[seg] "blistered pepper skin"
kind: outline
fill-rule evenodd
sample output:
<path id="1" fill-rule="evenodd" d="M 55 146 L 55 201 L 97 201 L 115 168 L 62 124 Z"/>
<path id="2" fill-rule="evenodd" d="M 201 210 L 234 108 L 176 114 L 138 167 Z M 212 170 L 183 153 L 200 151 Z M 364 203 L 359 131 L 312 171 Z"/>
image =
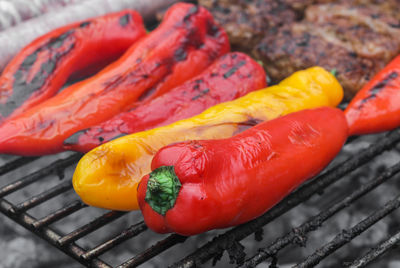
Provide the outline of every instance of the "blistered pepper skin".
<path id="1" fill-rule="evenodd" d="M 325 106 L 330 106 L 334 107 L 339 104 L 343 96 L 343 89 L 333 75 L 318 66 L 306 70 L 297 72 L 277 85 L 250 93 L 245 96 L 233 101 L 219 104 L 208 109 L 196 116 L 161 127 L 133 134 L 111 141 L 96 148 L 88 153 L 80 160 L 73 176 L 73 185 L 75 190 L 85 203 L 95 206 L 118 210 L 133 210 L 138 209 L 136 194 L 137 184 L 143 176 L 151 171 L 150 163 L 152 158 L 159 149 L 169 144 L 182 141 L 196 139 L 220 139 L 230 137 L 260 122 L 273 119 L 286 114 L 304 109 Z"/>
<path id="2" fill-rule="evenodd" d="M 368 134 L 391 130 L 400 126 L 400 55 L 393 60 L 368 83 L 362 88 L 349 104 L 345 111 L 345 113 L 349 126 L 350 135 Z"/>
<path id="3" fill-rule="evenodd" d="M 115 60 L 125 52 L 133 43 L 146 35 L 146 31 L 140 14 L 135 11 L 126 10 L 76 23 L 57 29 L 35 40 L 21 51 L 7 66 L 0 77 L 0 120 L 16 115 L 55 95 L 70 77 L 76 74 L 91 71 Z"/>
<path id="4" fill-rule="evenodd" d="M 200 73 L 217 58 L 229 51 L 229 42 L 225 31 L 215 24 L 210 13 L 205 8 L 180 2 L 169 9 L 159 27 L 130 47 L 122 57 L 91 78 L 75 84 L 65 89 L 54 97 L 39 104 L 6 122 L 0 126 L 0 153 L 5 153 L 23 155 L 38 155 L 49 154 L 63 151 L 63 141 L 76 132 L 105 121 L 122 112 L 133 107 L 139 101 L 144 102 L 162 94 L 196 75 Z"/>
<path id="5" fill-rule="evenodd" d="M 346 140 L 348 131 L 346 120 L 341 110 L 327 107 L 311 110 L 306 110 L 290 114 L 258 125 L 231 138 L 219 140 L 188 141 L 165 147 L 158 151 L 152 162 L 152 180 L 157 182 L 160 177 L 158 168 L 172 167 L 171 175 L 179 180 L 177 195 L 164 210 L 162 202 L 153 206 L 148 205 L 164 194 L 163 188 L 150 192 L 149 187 L 149 175 L 145 175 L 138 188 L 138 199 L 147 227 L 159 233 L 172 232 L 187 236 L 202 233 L 209 230 L 230 227 L 249 221 L 261 215 L 281 200 L 303 182 L 319 173 L 338 153 Z"/>
<path id="6" fill-rule="evenodd" d="M 252 91 L 266 87 L 265 73 L 262 67 L 248 56 L 242 53 L 235 52 L 224 55 L 202 73 L 181 85 L 161 96 L 130 111 L 122 113 L 99 125 L 80 132 L 76 133 L 64 142 L 65 148 L 82 152 L 87 152 L 92 149 L 115 138 L 169 124 L 179 120 L 191 117 L 218 103 L 229 101 L 245 95 Z"/>

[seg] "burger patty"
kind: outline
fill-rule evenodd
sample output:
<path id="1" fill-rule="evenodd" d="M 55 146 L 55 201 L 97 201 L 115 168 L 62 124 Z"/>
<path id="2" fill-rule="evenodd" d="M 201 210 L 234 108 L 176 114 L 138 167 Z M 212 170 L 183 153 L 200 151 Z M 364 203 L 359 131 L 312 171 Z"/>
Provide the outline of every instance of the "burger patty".
<path id="1" fill-rule="evenodd" d="M 233 49 L 252 53 L 255 58 L 262 60 L 268 74 L 273 81 L 277 82 L 298 70 L 313 66 L 318 65 L 335 72 L 345 91 L 345 97 L 350 98 L 368 81 L 393 58 L 400 53 L 400 15 L 398 11 L 400 4 L 400 0 L 359 0 L 345 1 L 313 0 L 283 0 L 279 1 L 243 0 L 230 1 L 216 0 L 200 0 L 199 2 L 209 8 L 219 22 L 228 32 Z"/>
<path id="2" fill-rule="evenodd" d="M 400 20 L 394 16 L 390 16 L 388 12 L 376 5 L 363 5 L 351 6 L 347 4 L 323 4 L 308 7 L 305 12 L 305 17 L 303 21 L 285 25 L 279 29 L 275 35 L 266 35 L 254 49 L 253 54 L 264 62 L 267 72 L 273 80 L 278 81 L 289 75 L 295 71 L 317 65 L 321 66 L 329 70 L 335 70 L 338 79 L 345 91 L 346 98 L 350 98 L 393 58 L 400 53 L 400 29 L 398 25 Z"/>
<path id="3" fill-rule="evenodd" d="M 246 0 L 236 0 L 232 1 L 226 0 L 199 0 L 199 3 L 209 9 L 212 13 L 214 17 L 224 28 L 227 32 L 229 36 L 232 49 L 247 52 L 251 52 L 255 45 L 257 45 L 266 34 L 268 35 L 276 33 L 280 26 L 291 23 L 299 19 L 305 7 L 312 0 L 288 0 L 284 1 L 280 0 L 276 1 Z"/>

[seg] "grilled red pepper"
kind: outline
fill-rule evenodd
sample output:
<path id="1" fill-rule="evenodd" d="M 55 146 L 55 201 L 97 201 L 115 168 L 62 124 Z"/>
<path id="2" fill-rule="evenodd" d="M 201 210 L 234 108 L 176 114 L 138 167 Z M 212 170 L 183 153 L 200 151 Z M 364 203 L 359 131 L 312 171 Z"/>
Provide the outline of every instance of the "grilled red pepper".
<path id="1" fill-rule="evenodd" d="M 152 162 L 152 172 L 144 177 L 138 186 L 138 201 L 148 228 L 160 233 L 173 232 L 183 235 L 193 235 L 217 228 L 223 228 L 240 224 L 258 217 L 277 203 L 304 181 L 319 173 L 335 156 L 339 152 L 347 137 L 347 125 L 344 115 L 339 109 L 329 108 L 319 108 L 312 110 L 305 110 L 262 123 L 231 138 L 220 140 L 212 140 L 190 141 L 167 146 L 158 151 Z"/>
<path id="2" fill-rule="evenodd" d="M 400 55 L 393 60 L 368 83 L 364 86 L 349 104 L 345 111 L 346 118 L 348 122 L 350 135 L 374 133 L 384 131 L 391 130 L 400 126 Z"/>
<path id="3" fill-rule="evenodd" d="M 229 43 L 226 33 L 214 23 L 212 16 L 206 9 L 191 4 L 179 3 L 170 8 L 160 26 L 151 33 L 137 42 L 117 61 L 106 68 L 94 77 L 73 85 L 50 99 L 28 110 L 22 114 L 6 122 L 0 126 L 0 152 L 24 155 L 39 155 L 63 151 L 63 141 L 74 133 L 105 121 L 135 105 L 138 100 L 149 100 L 160 95 L 200 73 L 218 57 L 229 51 Z"/>
<path id="4" fill-rule="evenodd" d="M 126 10 L 69 25 L 50 32 L 34 41 L 22 50 L 8 65 L 0 77 L 0 119 L 18 114 L 56 94 L 69 77 L 78 74 L 94 72 L 119 57 L 136 41 L 145 36 L 146 32 L 140 14 L 135 11 Z"/>
<path id="5" fill-rule="evenodd" d="M 227 54 L 223 56 L 201 74 L 195 77 L 165 94 L 133 110 L 119 114 L 111 119 L 91 128 L 76 133 L 70 137 L 64 142 L 65 148 L 82 152 L 86 152 L 103 143 L 124 135 L 150 129 L 171 123 L 198 114 L 207 108 L 219 103 L 235 99 L 255 90 L 265 87 L 266 85 L 265 73 L 262 67 L 248 56 L 244 54 L 236 52 Z"/>

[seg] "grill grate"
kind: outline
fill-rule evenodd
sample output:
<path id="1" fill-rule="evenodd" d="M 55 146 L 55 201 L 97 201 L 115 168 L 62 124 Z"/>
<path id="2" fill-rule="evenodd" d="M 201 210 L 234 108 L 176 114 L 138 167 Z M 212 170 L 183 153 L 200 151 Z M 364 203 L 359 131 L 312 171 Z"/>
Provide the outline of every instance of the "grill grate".
<path id="1" fill-rule="evenodd" d="M 321 260 L 332 253 L 336 250 L 352 240 L 381 219 L 387 215 L 392 212 L 400 206 L 400 196 L 395 199 L 390 201 L 381 209 L 376 211 L 367 218 L 362 221 L 353 227 L 349 229 L 344 230 L 335 236 L 333 240 L 316 251 L 305 260 L 293 267 L 296 268 L 300 268 L 313 267 L 318 264 Z"/>
<path id="2" fill-rule="evenodd" d="M 304 243 L 305 234 L 314 230 L 321 226 L 323 222 L 328 219 L 336 213 L 348 206 L 353 202 L 369 192 L 384 182 L 392 177 L 400 171 L 400 163 L 387 170 L 383 175 L 363 186 L 341 201 L 335 204 L 328 209 L 322 212 L 300 226 L 296 228 L 292 229 L 292 231 L 284 236 L 278 239 L 271 245 L 267 248 L 260 250 L 260 253 L 254 256 L 244 264 L 247 267 L 253 267 L 260 263 L 269 257 L 273 257 L 282 249 L 286 246 L 292 243 L 297 243 L 301 245 Z M 298 266 L 301 267 L 309 267 L 307 266 Z"/>
<path id="3" fill-rule="evenodd" d="M 400 231 L 393 236 L 379 245 L 376 249 L 373 249 L 370 251 L 364 256 L 360 258 L 355 261 L 350 265 L 349 264 L 349 268 L 355 268 L 364 267 L 371 262 L 398 245 L 400 241 Z"/>
<path id="4" fill-rule="evenodd" d="M 272 221 L 309 199 L 317 193 L 322 194 L 327 187 L 337 182 L 350 173 L 378 156 L 387 150 L 393 149 L 400 140 L 400 131 L 396 130 L 388 133 L 376 143 L 329 168 L 315 179 L 305 184 L 259 218 L 229 230 L 217 236 L 189 255 L 172 265 L 172 267 L 195 267 L 203 264 L 212 259 L 218 260 L 226 249 L 232 258 L 239 266 L 252 267 L 271 258 L 271 266 L 276 265 L 278 253 L 289 245 L 295 245 L 304 246 L 307 239 L 307 235 L 313 231 L 320 229 L 321 225 L 333 216 L 390 179 L 395 178 L 400 170 L 400 162 L 387 169 L 379 176 L 356 189 L 339 201 L 329 205 L 328 209 L 322 211 L 289 232 L 278 238 L 272 243 L 262 247 L 258 253 L 245 260 L 246 256 L 240 241 L 256 232 L 256 237 L 260 237 L 260 230 Z M 112 267 L 99 256 L 111 251 L 120 244 L 141 235 L 146 235 L 147 228 L 143 221 L 138 222 L 126 228 L 122 228 L 116 235 L 87 249 L 76 244 L 76 241 L 92 233 L 122 217 L 125 217 L 131 213 L 110 211 L 93 219 L 89 222 L 65 234 L 49 226 L 81 210 L 89 208 L 80 201 L 72 199 L 62 207 L 51 213 L 40 217 L 32 216 L 29 211 L 52 198 L 56 198 L 72 189 L 70 178 L 47 190 L 23 201 L 13 203 L 6 198 L 13 193 L 23 190 L 28 186 L 40 181 L 52 174 L 56 174 L 63 178 L 64 170 L 76 163 L 82 154 L 72 154 L 62 159 L 55 161 L 36 171 L 0 188 L 0 211 L 5 215 L 47 241 L 52 245 L 75 259 L 83 265 L 97 267 Z M 322 246 L 295 267 L 312 267 L 342 246 L 351 242 L 357 236 L 381 219 L 399 207 L 400 199 L 397 197 L 352 227 L 344 230 L 336 235 L 334 239 Z M 187 240 L 194 239 L 172 234 L 155 243 L 155 244 L 122 263 L 117 267 L 135 267 L 148 261 L 152 258 Z M 348 265 L 352 267 L 363 267 L 375 260 L 385 253 L 396 247 L 400 240 L 400 231 Z M 20 169 L 39 158 L 30 158 L 18 158 L 0 167 L 0 176 Z M 352 144 L 354 139 L 347 143 Z"/>

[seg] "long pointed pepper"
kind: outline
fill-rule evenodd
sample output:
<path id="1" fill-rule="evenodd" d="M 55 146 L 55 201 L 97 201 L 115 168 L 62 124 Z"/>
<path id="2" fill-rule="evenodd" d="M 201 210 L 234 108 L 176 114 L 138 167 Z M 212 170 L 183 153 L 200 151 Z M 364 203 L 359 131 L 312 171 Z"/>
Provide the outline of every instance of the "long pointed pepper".
<path id="1" fill-rule="evenodd" d="M 141 15 L 135 11 L 126 10 L 114 13 L 65 26 L 52 31 L 40 37 L 21 50 L 7 66 L 0 77 L 0 120 L 13 117 L 53 96 L 58 92 L 68 79 L 79 74 L 87 74 L 94 73 L 120 56 L 133 44 L 146 34 Z"/>
<path id="2" fill-rule="evenodd" d="M 167 146 L 159 150 L 152 160 L 152 172 L 144 177 L 138 186 L 138 201 L 146 223 L 152 230 L 161 233 L 173 232 L 183 235 L 193 235 L 213 229 L 230 227 L 249 221 L 263 214 L 303 182 L 319 173 L 336 155 L 341 149 L 347 137 L 348 129 L 342 110 L 326 107 L 312 110 L 304 110 L 262 123 L 228 139 L 188 141 Z M 154 182 L 166 185 L 176 185 L 173 191 L 154 189 Z"/>

